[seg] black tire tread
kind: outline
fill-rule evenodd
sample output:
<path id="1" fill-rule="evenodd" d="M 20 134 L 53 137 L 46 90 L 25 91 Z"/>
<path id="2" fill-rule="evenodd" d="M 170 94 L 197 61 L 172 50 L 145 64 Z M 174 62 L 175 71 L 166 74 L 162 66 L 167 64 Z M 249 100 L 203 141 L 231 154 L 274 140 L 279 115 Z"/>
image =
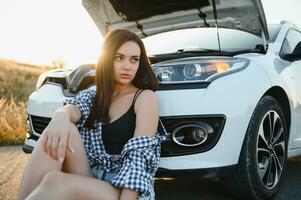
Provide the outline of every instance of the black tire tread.
<path id="1" fill-rule="evenodd" d="M 241 197 L 244 199 L 270 199 L 280 188 L 276 186 L 275 190 L 270 194 L 262 194 L 258 191 L 258 187 L 252 179 L 253 179 L 252 175 L 253 171 L 250 160 L 251 159 L 249 150 L 251 149 L 250 145 L 254 135 L 249 133 L 252 133 L 254 127 L 256 127 L 256 123 L 258 123 L 258 119 L 257 117 L 268 102 L 275 103 L 280 107 L 278 103 L 273 97 L 269 96 L 264 96 L 258 103 L 253 113 L 247 129 L 239 160 L 236 170 L 226 179 L 227 185 L 230 192 L 237 197 Z M 280 186 L 285 172 L 285 167 L 283 168 L 282 178 L 278 181 Z M 284 119 L 283 113 L 279 113 L 282 117 Z M 286 128 L 284 120 L 283 122 L 283 126 Z M 286 164 L 286 158 L 285 160 L 285 166 Z"/>

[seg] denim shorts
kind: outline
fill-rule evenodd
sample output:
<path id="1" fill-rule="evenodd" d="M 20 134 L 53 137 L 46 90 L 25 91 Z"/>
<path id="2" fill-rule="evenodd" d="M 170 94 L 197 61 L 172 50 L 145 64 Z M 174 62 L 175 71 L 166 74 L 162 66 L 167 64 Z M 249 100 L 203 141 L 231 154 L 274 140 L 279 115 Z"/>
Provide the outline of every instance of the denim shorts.
<path id="1" fill-rule="evenodd" d="M 108 182 L 110 182 L 118 173 L 118 171 L 108 171 L 108 172 L 104 170 L 97 167 L 97 166 L 93 166 L 95 167 L 92 167 L 91 171 L 92 175 L 94 178 Z"/>

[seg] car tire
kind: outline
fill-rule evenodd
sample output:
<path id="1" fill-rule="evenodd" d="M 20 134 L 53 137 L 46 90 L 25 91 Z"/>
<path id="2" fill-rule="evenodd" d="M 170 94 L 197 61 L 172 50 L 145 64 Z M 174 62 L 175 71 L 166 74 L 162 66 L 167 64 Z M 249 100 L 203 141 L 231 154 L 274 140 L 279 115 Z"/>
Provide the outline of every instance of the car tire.
<path id="1" fill-rule="evenodd" d="M 279 190 L 286 172 L 287 158 L 288 135 L 285 118 L 279 103 L 272 96 L 263 96 L 257 105 L 251 118 L 245 137 L 241 151 L 239 161 L 237 167 L 230 176 L 226 178 L 227 185 L 230 191 L 233 195 L 241 197 L 244 199 L 271 199 Z M 270 122 L 273 122 L 271 127 Z"/>

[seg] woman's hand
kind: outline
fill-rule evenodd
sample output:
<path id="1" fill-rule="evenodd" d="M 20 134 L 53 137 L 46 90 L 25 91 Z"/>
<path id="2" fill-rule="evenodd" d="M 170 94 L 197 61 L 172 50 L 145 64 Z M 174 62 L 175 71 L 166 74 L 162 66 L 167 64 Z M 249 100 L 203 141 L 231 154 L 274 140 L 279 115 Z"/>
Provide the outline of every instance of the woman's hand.
<path id="1" fill-rule="evenodd" d="M 59 162 L 63 163 L 65 156 L 66 149 L 67 150 L 74 153 L 74 149 L 68 144 L 68 139 L 70 134 L 72 122 L 71 123 L 69 115 L 70 116 L 68 112 L 64 110 L 59 110 L 61 111 L 56 111 L 53 116 L 52 119 L 48 125 L 44 130 L 42 134 L 42 140 L 41 142 L 44 148 L 43 148 L 46 153 L 54 159 L 58 160 Z"/>

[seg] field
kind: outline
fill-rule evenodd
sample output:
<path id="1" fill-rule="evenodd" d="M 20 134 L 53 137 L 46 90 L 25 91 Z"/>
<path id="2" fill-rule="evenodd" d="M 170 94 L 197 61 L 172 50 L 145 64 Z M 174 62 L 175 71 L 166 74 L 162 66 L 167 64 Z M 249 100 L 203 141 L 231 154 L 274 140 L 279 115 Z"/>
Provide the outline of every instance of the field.
<path id="1" fill-rule="evenodd" d="M 0 60 L 0 145 L 10 145 L 21 144 L 24 142 L 27 130 L 26 120 L 27 114 L 26 116 L 27 99 L 30 94 L 35 90 L 35 86 L 38 76 L 45 71 L 52 69 L 47 66 L 38 66 L 27 64 L 22 63 L 18 63 L 14 61 L 8 60 Z"/>

